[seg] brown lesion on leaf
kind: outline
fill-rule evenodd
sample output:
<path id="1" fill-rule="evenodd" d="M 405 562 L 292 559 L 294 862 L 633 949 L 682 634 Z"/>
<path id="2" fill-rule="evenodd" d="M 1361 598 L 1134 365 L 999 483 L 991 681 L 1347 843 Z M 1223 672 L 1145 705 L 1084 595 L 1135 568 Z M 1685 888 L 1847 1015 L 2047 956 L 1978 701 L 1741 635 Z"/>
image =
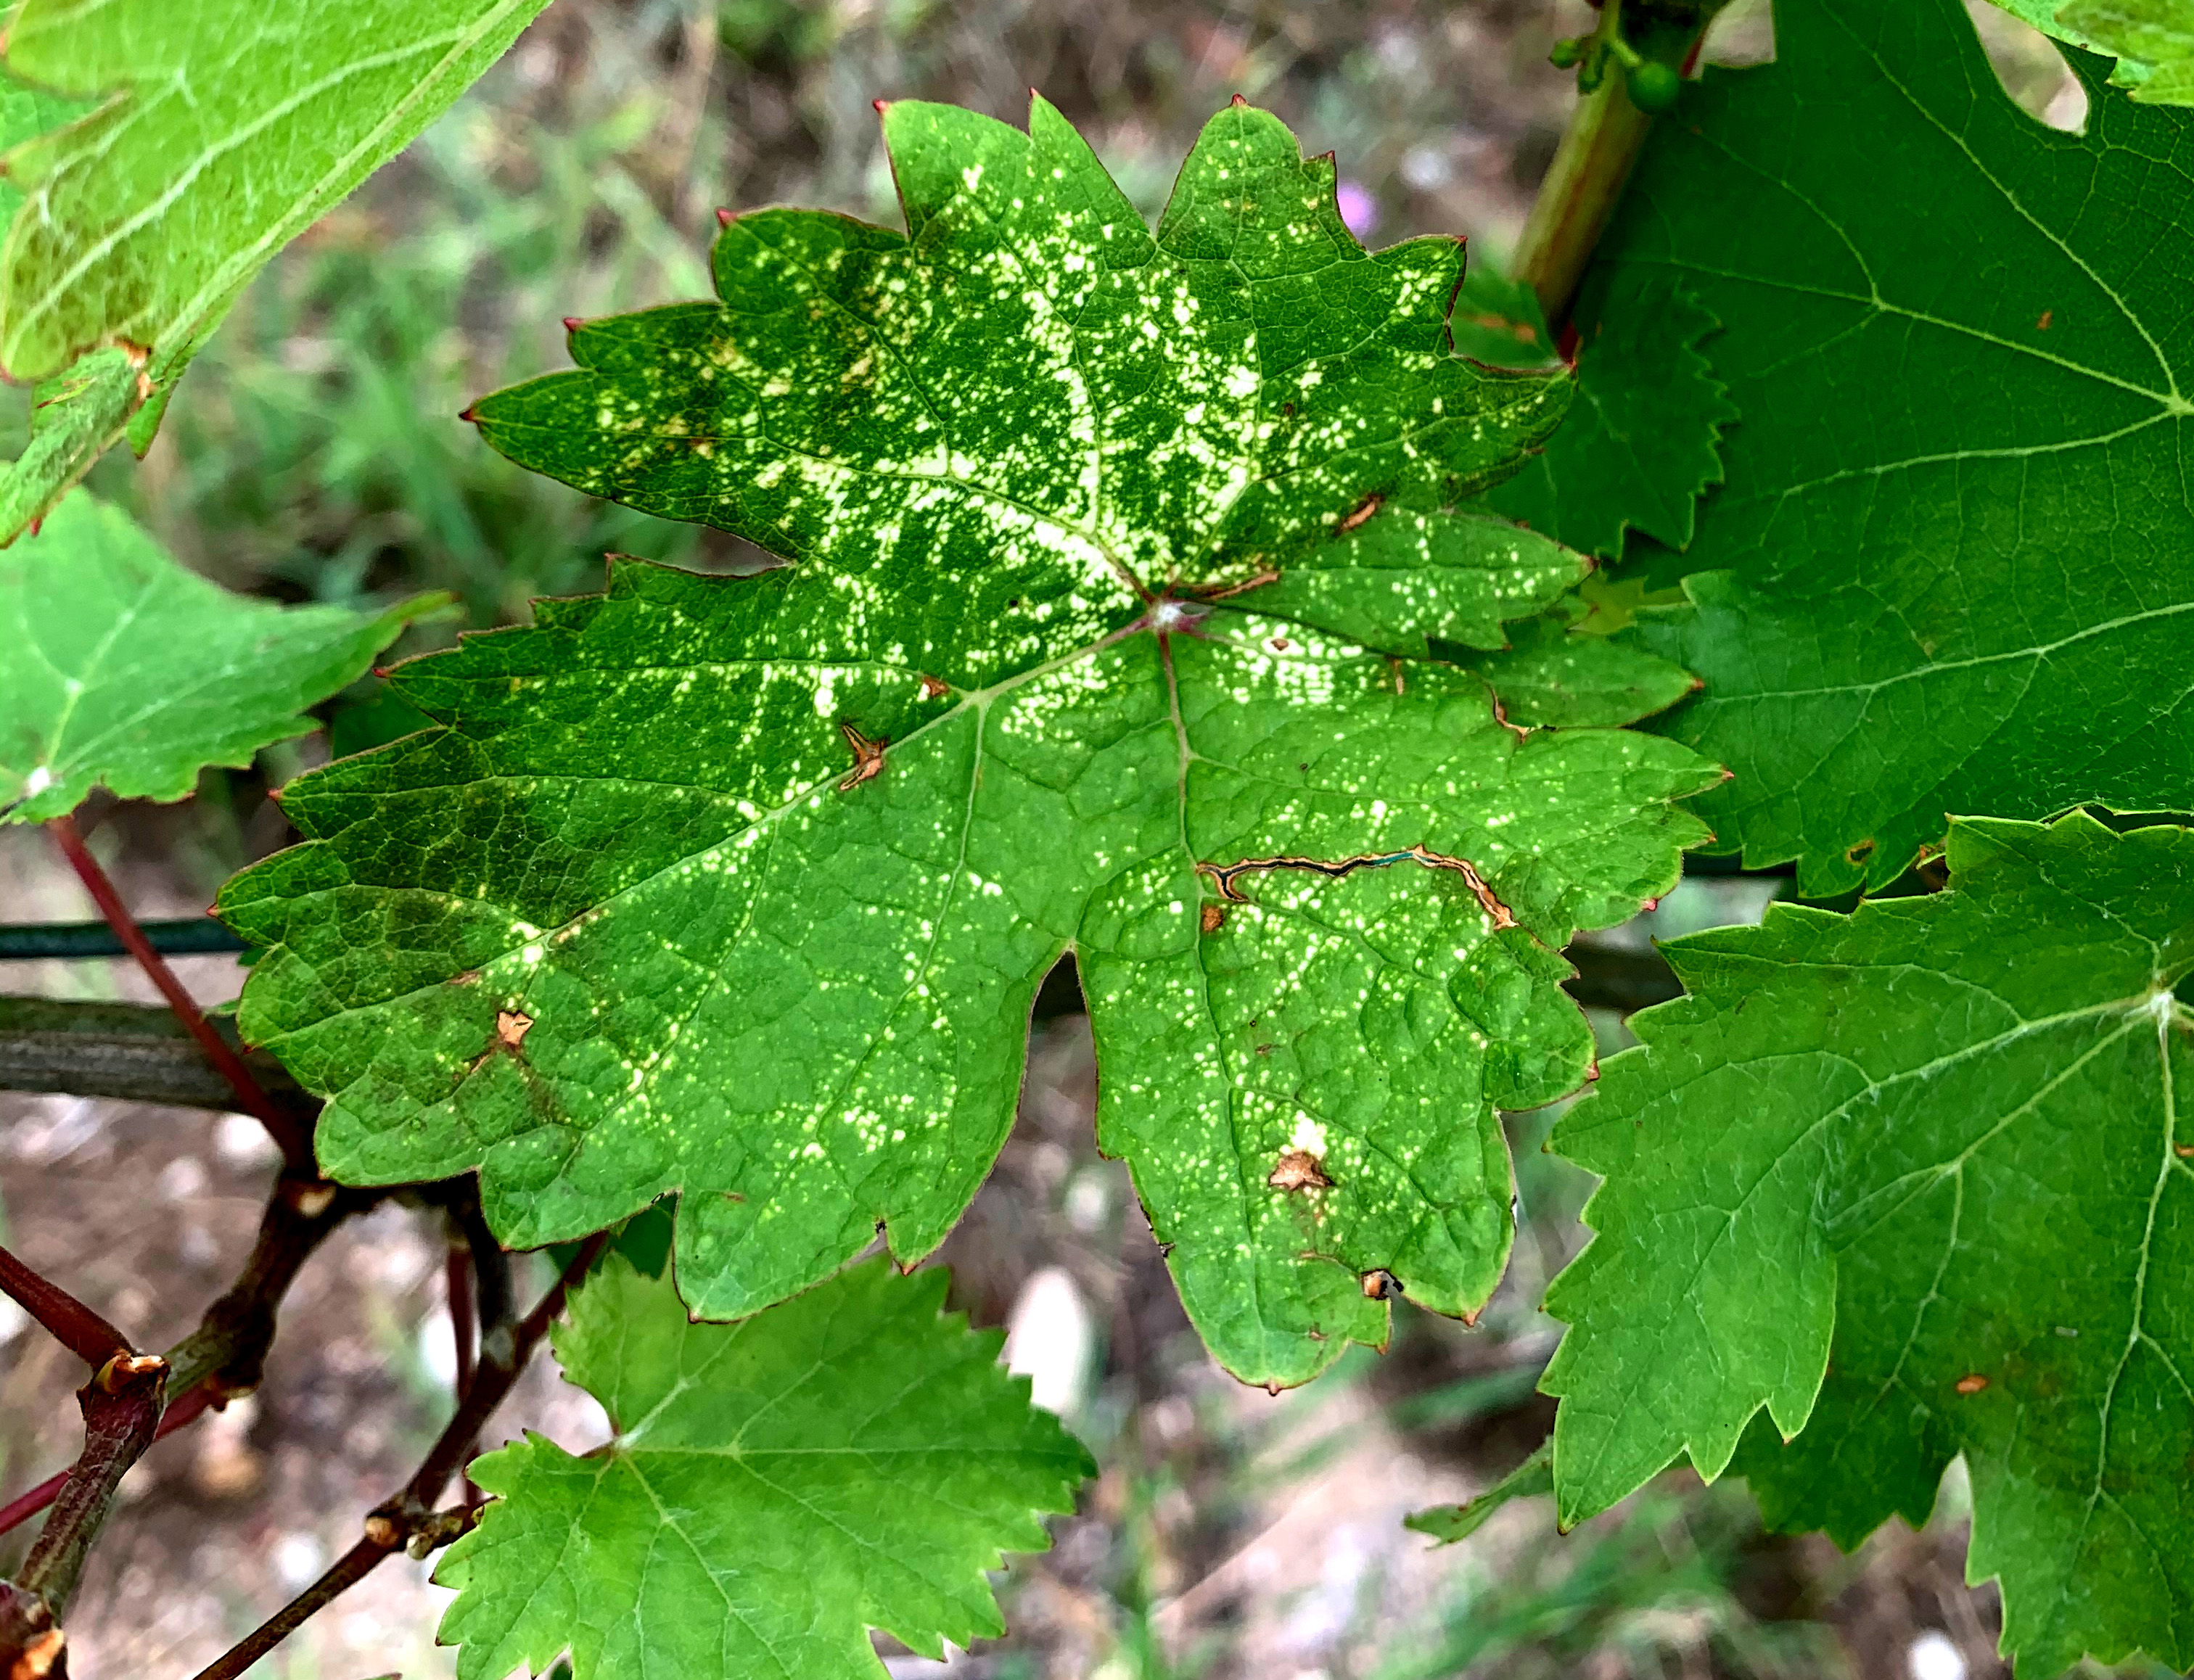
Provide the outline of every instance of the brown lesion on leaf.
<path id="1" fill-rule="evenodd" d="M 1875 851 L 1877 843 L 1875 838 L 1868 837 L 1847 849 L 1845 854 L 1847 861 L 1854 865 L 1863 865 Z"/>
<path id="2" fill-rule="evenodd" d="M 1364 1295 L 1370 1299 L 1385 1301 L 1404 1295 L 1404 1286 L 1393 1273 L 1382 1268 L 1375 1268 L 1362 1274 L 1361 1285 Z"/>
<path id="3" fill-rule="evenodd" d="M 951 692 L 950 685 L 940 679 L 926 674 L 917 674 L 922 697 L 927 699 L 933 699 L 945 697 Z"/>
<path id="4" fill-rule="evenodd" d="M 843 794 L 881 775 L 885 766 L 885 754 L 889 743 L 887 739 L 870 740 L 851 722 L 840 722 L 840 730 L 854 757 L 854 767 L 836 783 L 837 790 Z"/>
<path id="5" fill-rule="evenodd" d="M 1202 933 L 1209 934 L 1218 932 L 1225 923 L 1226 913 L 1225 905 L 1207 901 L 1203 906 L 1200 914 L 1200 924 Z"/>
<path id="6" fill-rule="evenodd" d="M 1398 851 L 1378 854 L 1364 853 L 1334 861 L 1290 856 L 1275 856 L 1243 860 L 1226 865 L 1199 862 L 1197 870 L 1210 877 L 1223 899 L 1234 903 L 1249 903 L 1234 884 L 1241 874 L 1282 869 L 1299 870 L 1340 880 L 1360 869 L 1382 867 L 1410 859 L 1426 867 L 1448 870 L 1462 875 L 1495 929 L 1513 928 L 1519 925 L 1513 914 L 1495 893 L 1475 866 L 1467 859 L 1433 852 L 1421 843 Z"/>
<path id="7" fill-rule="evenodd" d="M 1969 1396 L 1979 1393 L 1990 1386 L 1990 1380 L 1986 1376 L 1976 1373 L 1966 1376 L 1959 1379 L 1955 1385 L 1956 1390 L 1959 1395 Z"/>
<path id="8" fill-rule="evenodd" d="M 527 1071 L 522 1044 L 535 1023 L 533 1018 L 515 1008 L 501 1008 L 497 1011 L 492 1035 L 484 1050 L 465 1068 L 468 1079 L 498 1056 L 508 1055 L 518 1064 L 521 1071 Z"/>
<path id="9" fill-rule="evenodd" d="M 1496 720 L 1500 725 L 1513 733 L 1519 742 L 1528 740 L 1531 731 L 1528 726 L 1517 725 L 1510 720 L 1500 697 L 1496 694 L 1492 698 L 1492 711 Z"/>
<path id="10" fill-rule="evenodd" d="M 1287 1192 L 1307 1192 L 1332 1188 L 1333 1182 L 1324 1171 L 1320 1158 L 1306 1150 L 1292 1148 L 1282 1152 L 1266 1181 L 1268 1186 Z"/>
<path id="11" fill-rule="evenodd" d="M 1347 535 L 1359 528 L 1377 513 L 1382 506 L 1385 499 L 1383 493 L 1375 492 L 1366 496 L 1355 508 L 1338 523 L 1333 533 L 1335 536 Z"/>
<path id="12" fill-rule="evenodd" d="M 446 983 L 457 986 L 468 986 L 478 983 L 482 977 L 482 971 L 477 968 L 462 972 L 451 978 Z"/>

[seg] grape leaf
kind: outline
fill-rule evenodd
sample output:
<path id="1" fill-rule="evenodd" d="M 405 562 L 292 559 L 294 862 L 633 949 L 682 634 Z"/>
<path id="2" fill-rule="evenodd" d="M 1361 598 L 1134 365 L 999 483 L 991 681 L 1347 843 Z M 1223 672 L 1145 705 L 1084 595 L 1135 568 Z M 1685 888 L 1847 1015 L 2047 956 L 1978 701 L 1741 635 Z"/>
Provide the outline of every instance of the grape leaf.
<path id="1" fill-rule="evenodd" d="M 20 456 L 0 469 L 0 542 L 7 542 L 43 516 L 120 433 L 145 395 L 138 369 L 127 352 L 116 347 L 81 358 L 67 370 L 40 383 L 34 392 L 30 436 Z M 61 99 L 0 77 L 0 154 L 76 118 L 89 107 L 82 101 Z M 12 221 L 25 200 L 23 192 L 9 176 L 0 172 L 0 226 Z"/>
<path id="2" fill-rule="evenodd" d="M 99 784 L 123 798 L 184 799 L 205 765 L 245 766 L 259 748 L 312 731 L 313 720 L 299 714 L 357 679 L 409 622 L 448 599 L 425 595 L 376 615 L 330 607 L 289 607 L 231 594 L 179 565 L 124 515 L 79 490 L 64 500 L 37 533 L 0 554 L 0 823 L 40 821 L 67 813 Z"/>
<path id="3" fill-rule="evenodd" d="M 1514 1499 L 1547 1496 L 1554 1492 L 1551 1442 L 1543 1442 L 1521 1463 L 1491 1486 L 1462 1503 L 1416 1512 L 1403 1519 L 1405 1529 L 1427 1534 L 1443 1545 L 1456 1543 L 1478 1532 L 1497 1511 Z"/>
<path id="4" fill-rule="evenodd" d="M 1530 728 L 1618 725 L 1663 710 L 1696 689 L 1696 679 L 1680 668 L 1627 643 L 1612 641 L 1591 624 L 1591 605 L 1573 593 L 1539 616 L 1505 627 L 1510 645 L 1500 650 L 1476 650 L 1441 641 L 1433 648 L 1438 657 L 1483 676 L 1497 696 L 1504 721 Z"/>
<path id="5" fill-rule="evenodd" d="M 439 1637 L 460 1644 L 460 1680 L 499 1680 L 519 1666 L 541 1675 L 568 1648 L 576 1680 L 666 1672 L 696 1680 L 767 1674 L 790 1680 L 853 1680 L 886 1673 L 868 1638 L 876 1626 L 928 1655 L 1004 1631 L 985 1572 L 1000 1567 L 1000 1550 L 1042 1551 L 1049 1542 L 1037 1514 L 1072 1510 L 1075 1487 L 1094 1470 L 1087 1453 L 999 1366 L 1000 1333 L 968 1333 L 958 1315 L 941 1316 L 947 1276 L 935 1270 L 900 1279 L 876 1260 L 736 1327 L 690 1324 L 673 1287 L 612 1254 L 574 1296 L 568 1322 L 551 1333 L 566 1377 L 603 1402 L 617 1432 L 607 1447 L 577 1458 L 537 1435 L 476 1460 L 470 1473 L 495 1499 L 440 1562 L 434 1579 L 459 1593 L 445 1614 Z"/>
<path id="6" fill-rule="evenodd" d="M 1554 1437 L 1558 1499 L 1565 1523 L 1608 1506 L 1686 1450 L 1703 1476 L 1719 1475 L 1763 1406 L 1741 1465 L 1778 1526 L 1824 1527 L 1848 1546 L 1894 1513 L 1924 1522 L 1950 1459 L 1965 1455 L 1975 1500 L 1968 1573 L 2002 1581 L 2006 1643 L 2037 1674 L 2144 1648 L 2176 1669 L 2194 1662 L 2194 1504 L 2185 1470 L 2194 1441 L 2194 1307 L 2179 1284 L 2194 1259 L 2194 1128 L 2175 1106 L 2194 1071 L 2194 1018 L 2173 992 L 2194 966 L 2194 830 L 2157 826 L 2120 834 L 2078 813 L 2049 825 L 1964 818 L 1950 829 L 1950 890 L 1935 896 L 1869 901 L 1848 917 L 1777 904 L 1760 928 L 1714 930 L 1663 947 L 1691 995 L 1631 1018 L 1643 1046 L 1606 1062 L 1595 1095 L 1558 1123 L 1552 1146 L 1605 1178 L 1586 1212 L 1598 1235 L 1550 1290 L 1547 1309 L 1571 1326 L 1542 1385 L 1561 1397 Z"/>
<path id="7" fill-rule="evenodd" d="M 2136 100 L 2183 105 L 2194 103 L 2194 13 L 2185 0 L 1994 0 L 1994 3 L 2043 33 L 2076 47 L 2118 58 L 2111 75 L 2112 85 L 2126 88 Z"/>
<path id="8" fill-rule="evenodd" d="M 1509 1170 L 1495 1109 L 1545 1101 L 1586 1075 L 1590 1035 L 1558 984 L 1571 929 L 1618 921 L 1668 885 L 1698 825 L 1669 804 L 1720 773 L 1681 747 L 1626 731 L 1506 729 L 1481 678 L 1421 659 L 1431 636 L 1492 648 L 1586 567 L 1542 537 L 1434 504 L 1496 477 L 1559 416 L 1560 381 L 1489 374 L 1448 353 L 1442 325 L 1461 255 L 1450 240 L 1363 254 L 1333 210 L 1333 171 L 1264 113 L 1233 106 L 1206 130 L 1154 240 L 1071 129 L 1039 100 L 1030 135 L 943 106 L 893 105 L 885 121 L 912 238 L 807 211 L 734 218 L 715 253 L 723 298 L 586 325 L 573 338 L 582 368 L 485 400 L 478 418 L 497 446 L 595 490 L 769 541 L 795 563 L 748 579 L 709 579 L 621 562 L 606 598 L 541 604 L 536 622 L 399 668 L 393 690 L 441 726 L 292 784 L 284 808 L 308 842 L 232 882 L 221 913 L 271 950 L 244 1000 L 244 1028 L 330 1098 L 318 1132 L 328 1171 L 375 1182 L 480 1170 L 488 1218 L 518 1247 L 581 1235 L 676 1189 L 679 1287 L 700 1315 L 737 1317 L 812 1284 L 886 1230 L 902 1260 L 928 1253 L 956 1220 L 1011 1127 L 1035 989 L 1063 952 L 1077 954 L 1103 1071 L 1100 1144 L 1129 1161 L 1191 1314 L 1223 1363 L 1253 1381 L 1295 1383 L 1386 1329 L 1389 1293 L 1467 1314 L 1493 1288 L 1510 1241 Z"/>
<path id="9" fill-rule="evenodd" d="M 1657 270 L 1602 266 L 1590 273 L 1574 308 L 1578 398 L 1564 426 L 1516 475 L 1485 495 L 1485 507 L 1577 548 L 1611 559 L 1623 554 L 1625 531 L 1637 530 L 1677 550 L 1691 542 L 1697 502 L 1707 487 L 1720 483 L 1720 438 L 1738 412 L 1699 347 L 1719 324 L 1685 284 Z"/>
<path id="10" fill-rule="evenodd" d="M 2040 126 L 2005 95 L 1956 0 L 1785 0 L 1772 66 L 1709 72 L 1686 96 L 1686 122 L 1658 125 L 1604 249 L 1615 264 L 1677 276 L 1724 324 L 1714 358 L 1744 418 L 1723 441 L 1728 482 L 1702 503 L 1687 584 L 1695 606 L 1642 621 L 1645 645 L 1700 675 L 1705 691 L 1657 725 L 1731 766 L 1735 778 L 1701 806 L 1723 842 L 1758 866 L 1795 857 L 1807 897 L 1893 880 L 1960 809 L 2036 820 L 2086 800 L 2131 807 L 2194 805 L 2194 718 L 2184 647 L 2194 600 L 2194 497 L 2182 465 L 2194 442 L 2194 341 L 2183 329 L 2194 246 L 2185 160 L 2194 152 L 2194 114 L 2136 104 L 2093 82 L 2088 133 L 2071 136 Z M 1841 143 L 1812 143 L 1830 120 Z"/>
<path id="11" fill-rule="evenodd" d="M 2127 86 L 2134 100 L 2194 106 L 2194 8 L 2185 0 L 2074 0 L 2059 9 L 2055 32 L 2071 32 L 2065 38 L 2084 36 L 2096 51 L 2118 55 L 2112 83 Z"/>
<path id="12" fill-rule="evenodd" d="M 19 464 L 0 496 L 1 542 L 32 520 L 124 430 L 141 455 L 186 364 L 264 262 L 416 136 L 506 49 L 546 0 L 388 0 L 270 7 L 254 0 L 210 0 L 181 8 L 161 0 L 24 0 L 5 37 L 9 74 L 55 93 L 0 105 L 10 188 L 0 209 L 12 218 L 0 258 L 0 366 L 17 380 L 62 376 L 89 352 L 128 353 L 136 374 L 123 402 L 102 402 L 81 424 L 49 433 L 45 452 Z M 55 119 L 81 107 L 66 101 L 97 101 L 87 114 L 56 128 Z M 122 388 L 101 379 L 86 391 L 112 396 Z"/>

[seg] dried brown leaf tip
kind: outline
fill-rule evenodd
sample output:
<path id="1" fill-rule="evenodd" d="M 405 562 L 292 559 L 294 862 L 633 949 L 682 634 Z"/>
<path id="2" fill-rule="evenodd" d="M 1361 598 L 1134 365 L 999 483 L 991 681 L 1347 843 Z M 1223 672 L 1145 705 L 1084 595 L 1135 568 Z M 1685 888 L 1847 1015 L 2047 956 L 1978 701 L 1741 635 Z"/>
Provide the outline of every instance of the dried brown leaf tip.
<path id="1" fill-rule="evenodd" d="M 498 1011 L 497 1018 L 497 1036 L 500 1043 L 514 1052 L 519 1050 L 526 1034 L 534 1024 L 533 1018 L 522 1013 L 510 1011 Z"/>
<path id="2" fill-rule="evenodd" d="M 1223 926 L 1226 920 L 1226 907 L 1219 903 L 1207 902 L 1203 905 L 1200 914 L 1200 924 L 1202 932 L 1206 934 L 1215 933 Z"/>
<path id="3" fill-rule="evenodd" d="M 1400 1296 L 1404 1293 L 1403 1285 L 1392 1273 L 1383 1269 L 1375 1269 L 1364 1274 L 1361 1282 L 1363 1293 L 1367 1299 L 1376 1300 L 1387 1300 Z"/>
<path id="4" fill-rule="evenodd" d="M 841 793 L 847 793 L 882 773 L 888 740 L 870 740 L 851 723 L 841 723 L 840 730 L 854 756 L 854 767 L 836 784 Z"/>
<path id="5" fill-rule="evenodd" d="M 1969 1374 L 1958 1380 L 1955 1386 L 1956 1392 L 1962 1396 L 1971 1396 L 1984 1390 L 1990 1385 L 1990 1379 L 1983 1374 Z"/>
<path id="6" fill-rule="evenodd" d="M 1332 1180 L 1324 1173 L 1320 1158 L 1306 1150 L 1293 1148 L 1282 1152 L 1266 1182 L 1271 1187 L 1290 1192 L 1323 1190 L 1332 1187 Z"/>

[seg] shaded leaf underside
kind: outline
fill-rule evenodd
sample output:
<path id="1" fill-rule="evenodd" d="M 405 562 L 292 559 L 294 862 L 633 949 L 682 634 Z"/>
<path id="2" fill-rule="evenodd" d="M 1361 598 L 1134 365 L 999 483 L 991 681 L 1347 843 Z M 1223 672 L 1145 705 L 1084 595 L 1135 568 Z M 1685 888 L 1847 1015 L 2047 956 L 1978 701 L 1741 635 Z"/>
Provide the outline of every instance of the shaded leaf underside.
<path id="1" fill-rule="evenodd" d="M 245 766 L 258 748 L 315 727 L 302 712 L 358 678 L 410 620 L 444 599 L 423 596 L 376 616 L 330 607 L 288 607 L 231 594 L 182 568 L 120 512 L 77 491 L 60 504 L 38 532 L 0 555 L 0 823 L 40 821 L 68 813 L 97 785 L 123 798 L 184 799 L 206 765 Z"/>
<path id="2" fill-rule="evenodd" d="M 40 399 L 51 404 L 24 456 L 0 477 L 0 543 L 36 520 L 124 433 L 141 455 L 149 445 L 177 378 L 246 284 L 273 255 L 414 138 L 509 45 L 545 0 L 365 0 L 345 6 L 206 0 L 181 8 L 160 0 L 26 0 L 8 21 L 7 72 L 49 92 L 0 88 L 0 147 L 11 147 L 0 199 L 0 362 L 12 379 L 46 381 Z"/>

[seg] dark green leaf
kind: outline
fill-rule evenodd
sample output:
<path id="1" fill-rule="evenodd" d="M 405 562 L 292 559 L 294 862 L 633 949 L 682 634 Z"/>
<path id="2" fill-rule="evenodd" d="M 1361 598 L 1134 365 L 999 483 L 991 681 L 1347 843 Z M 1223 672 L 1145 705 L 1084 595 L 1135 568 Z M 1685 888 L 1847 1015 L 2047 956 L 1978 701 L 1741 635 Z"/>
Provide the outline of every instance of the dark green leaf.
<path id="1" fill-rule="evenodd" d="M 1950 830 L 1950 891 L 1865 903 L 1851 917 L 1778 904 L 1760 928 L 1714 930 L 1663 947 L 1691 995 L 1631 1018 L 1643 1046 L 1605 1063 L 1596 1095 L 1559 1122 L 1554 1147 L 1605 1178 L 1586 1213 L 1598 1235 L 1550 1292 L 1547 1308 L 1571 1326 L 1542 1385 L 1562 1397 L 1554 1441 L 1559 1511 L 1567 1523 L 1607 1507 L 1686 1451 L 1703 1476 L 1719 1475 L 1753 1422 L 1743 1468 L 1778 1525 L 1823 1527 L 1850 1545 L 1894 1513 L 1924 1522 L 1946 1465 L 1963 1454 L 1975 1499 L 1970 1574 L 2002 1581 L 2006 1644 L 2037 1676 L 2141 1648 L 2179 1669 L 2194 1658 L 2194 1506 L 2185 1467 L 2194 1447 L 2194 1304 L 2182 1285 L 2194 1259 L 2194 1129 L 2177 1105 L 2194 1072 L 2194 1020 L 2173 991 L 2194 966 L 2194 830 L 2160 826 L 2119 834 L 2082 814 L 2049 826 L 1966 819 Z"/>
<path id="2" fill-rule="evenodd" d="M 958 1315 L 940 1316 L 947 1278 L 934 1270 L 902 1279 L 873 1261 L 735 1327 L 690 1324 L 672 1287 L 612 1254 L 573 1297 L 570 1322 L 552 1333 L 566 1375 L 603 1402 L 617 1432 L 607 1447 L 577 1458 L 537 1435 L 475 1461 L 471 1474 L 496 1499 L 437 1568 L 436 1581 L 457 1590 L 439 1636 L 459 1645 L 461 1680 L 500 1680 L 517 1667 L 543 1674 L 568 1647 L 575 1680 L 612 1680 L 658 1672 L 686 1680 L 847 1680 L 885 1675 L 868 1637 L 878 1626 L 926 1654 L 1003 1631 L 985 1572 L 1000 1567 L 1002 1550 L 1042 1551 L 1048 1543 L 1039 1514 L 1071 1510 L 1075 1487 L 1094 1470 L 1087 1454 L 998 1363 L 999 1333 L 968 1333 Z"/>
<path id="3" fill-rule="evenodd" d="M 1720 571 L 1688 580 L 1696 606 L 1649 628 L 1646 645 L 1701 676 L 1705 691 L 1661 725 L 1736 772 L 1702 807 L 1723 842 L 1759 865 L 1796 857 L 1808 897 L 1894 879 L 1959 810 L 2036 819 L 2086 800 L 2136 807 L 2194 803 L 2194 707 L 2185 703 L 2194 585 L 2194 495 L 2184 464 L 2194 444 L 2194 346 L 2184 326 L 2194 254 L 2185 159 L 2194 155 L 2194 113 L 2141 105 L 2095 83 L 2085 135 L 2044 129 L 2006 95 L 1956 0 L 1794 0 L 1778 9 L 1777 62 L 1753 71 L 1714 71 L 1687 96 L 1684 122 L 1659 124 L 1604 250 L 1620 267 L 1677 277 L 1725 324 L 1713 353 L 1744 418 L 1723 441 L 1728 483 L 1705 500 L 1686 565 Z"/>
<path id="4" fill-rule="evenodd" d="M 1686 286 L 1666 273 L 1640 268 L 1601 267 L 1589 276 L 1576 305 L 1577 399 L 1561 428 L 1515 477 L 1486 494 L 1485 506 L 1574 548 L 1612 559 L 1622 555 L 1625 530 L 1636 530 L 1679 550 L 1692 541 L 1695 507 L 1703 491 L 1722 480 L 1719 439 L 1739 413 L 1699 347 L 1718 324 Z"/>

